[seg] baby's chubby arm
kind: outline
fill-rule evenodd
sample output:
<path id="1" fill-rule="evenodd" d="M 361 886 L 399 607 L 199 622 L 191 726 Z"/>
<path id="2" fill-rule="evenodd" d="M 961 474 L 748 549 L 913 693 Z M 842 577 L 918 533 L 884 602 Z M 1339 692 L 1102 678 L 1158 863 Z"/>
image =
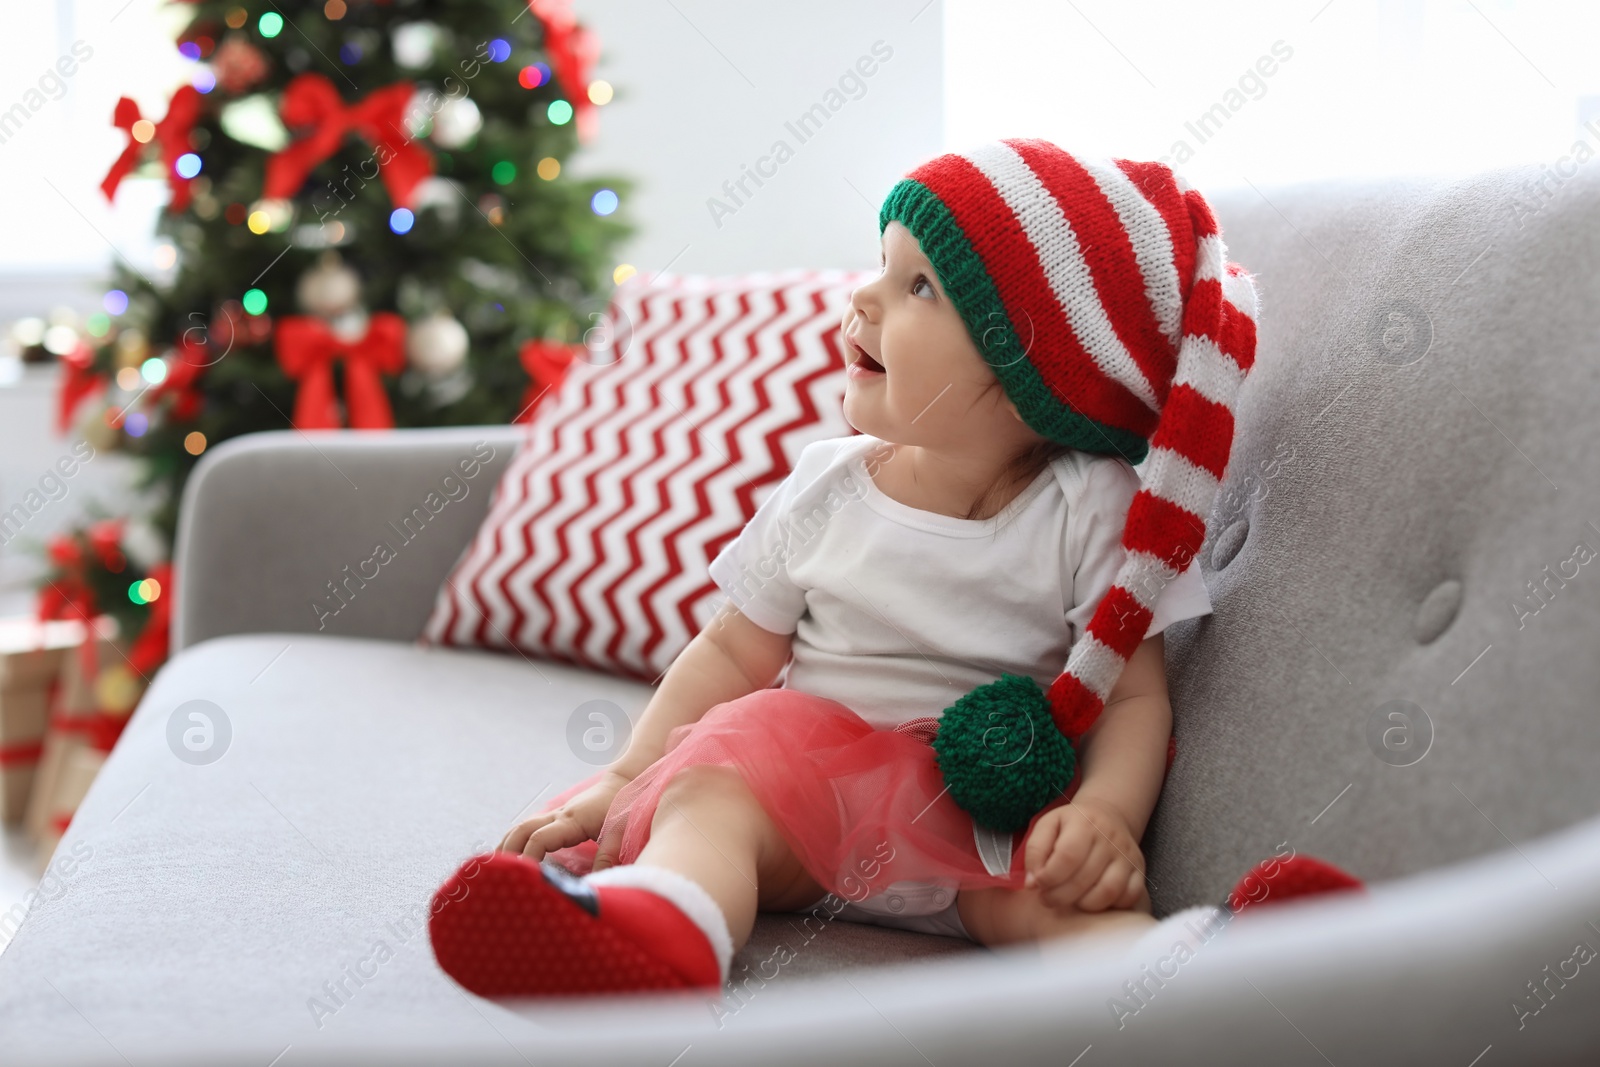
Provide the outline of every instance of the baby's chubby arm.
<path id="1" fill-rule="evenodd" d="M 711 707 L 771 686 L 789 659 L 794 634 L 776 634 L 755 624 L 728 601 L 674 660 L 636 726 L 626 752 L 610 768 L 631 780 L 662 756 L 669 732 L 679 725 L 698 721 Z"/>
<path id="2" fill-rule="evenodd" d="M 509 831 L 498 848 L 540 860 L 548 853 L 598 836 L 616 793 L 662 756 L 668 735 L 679 725 L 697 722 L 711 707 L 770 686 L 789 659 L 793 634 L 775 634 L 756 625 L 728 602 L 672 662 L 648 703 L 623 755 L 611 764 L 596 783 L 553 810 L 534 815 Z M 599 840 L 594 869 L 602 869 L 615 861 L 616 840 Z"/>
<path id="3" fill-rule="evenodd" d="M 1036 824 L 1024 850 L 1029 885 L 1040 884 L 1044 901 L 1059 907 L 1074 905 L 1085 911 L 1132 907 L 1143 895 L 1143 857 L 1138 845 L 1164 782 L 1172 716 L 1165 675 L 1163 633 L 1145 639 L 1130 658 L 1094 726 L 1080 739 L 1081 783 L 1071 802 L 1045 813 Z"/>

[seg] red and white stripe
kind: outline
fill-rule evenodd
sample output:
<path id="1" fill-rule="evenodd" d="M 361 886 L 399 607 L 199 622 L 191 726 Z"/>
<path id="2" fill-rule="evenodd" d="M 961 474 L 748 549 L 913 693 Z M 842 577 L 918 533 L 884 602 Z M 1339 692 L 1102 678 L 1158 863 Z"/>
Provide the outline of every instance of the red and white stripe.
<path id="1" fill-rule="evenodd" d="M 708 575 L 709 562 L 739 531 L 811 441 L 854 433 L 842 414 L 844 360 L 837 329 L 851 292 L 875 274 L 837 271 L 785 271 L 725 277 L 673 276 L 631 280 L 617 289 L 611 313 L 628 326 L 615 332 L 624 341 L 573 365 L 555 397 L 548 398 L 496 489 L 485 521 L 440 592 L 421 639 L 426 643 L 511 649 L 651 682 L 657 679 L 713 612 L 719 595 Z"/>
<path id="2" fill-rule="evenodd" d="M 1209 204 L 1179 175 L 1159 163 L 1079 158 L 1044 140 L 1008 139 L 932 159 L 910 173 L 939 197 L 983 264 L 1016 331 L 1031 326 L 1028 357 L 1057 398 L 1088 418 L 1146 436 L 1150 448 L 1124 530 L 1125 561 L 1049 693 L 1054 717 L 1064 734 L 1075 739 L 1092 726 L 1127 662 L 1147 631 L 1159 593 L 1192 559 L 1204 538 L 1205 526 L 1232 449 L 1234 400 L 1254 360 L 1257 296 L 1251 276 L 1231 262 Z"/>
<path id="3" fill-rule="evenodd" d="M 1189 565 L 1204 539 L 1207 519 L 1226 471 L 1234 437 L 1234 401 L 1254 361 L 1258 296 L 1251 275 L 1227 259 L 1227 250 L 1209 205 L 1179 174 L 1164 184 L 1145 164 L 1073 162 L 1096 179 L 1099 195 L 1067 202 L 1080 231 L 1092 228 L 1083 218 L 1098 219 L 1100 238 L 1106 241 L 1105 216 L 1114 216 L 1126 239 L 1109 243 L 1132 250 L 1119 268 L 1137 267 L 1147 308 L 1165 337 L 1173 317 L 1174 282 L 1182 275 L 1186 248 L 1192 248 L 1192 276 L 1186 280 L 1187 299 L 1180 303 L 1182 330 L 1169 380 L 1143 378 L 1162 397 L 1160 415 L 1141 474 L 1141 488 L 1130 505 L 1123 536 L 1126 559 L 1049 693 L 1053 716 L 1063 733 L 1074 740 L 1092 727 L 1134 650 L 1143 641 L 1163 586 Z M 1143 397 L 1143 391 L 1120 358 L 1097 358 L 1095 364 Z M 1076 286 L 1070 297 L 1105 308 L 1100 296 L 1115 289 L 1109 284 L 1094 290 Z M 1041 161 L 1063 170 L 1060 149 L 1035 148 Z M 1097 322 L 1099 317 L 1093 308 L 1071 314 L 1070 321 Z M 1129 288 L 1125 274 L 1119 283 L 1124 294 Z M 1138 369 L 1148 375 L 1148 359 Z"/>

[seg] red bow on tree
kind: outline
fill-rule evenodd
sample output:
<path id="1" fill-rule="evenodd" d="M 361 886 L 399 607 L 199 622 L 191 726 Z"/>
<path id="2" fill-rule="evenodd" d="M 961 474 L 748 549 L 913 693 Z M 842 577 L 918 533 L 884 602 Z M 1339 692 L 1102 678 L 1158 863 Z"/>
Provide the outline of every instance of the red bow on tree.
<path id="1" fill-rule="evenodd" d="M 540 20 L 545 32 L 545 47 L 552 60 L 553 71 L 574 107 L 577 133 L 581 142 L 589 142 L 597 131 L 594 105 L 587 95 L 593 69 L 599 58 L 599 40 L 592 32 L 578 24 L 570 0 L 529 0 L 529 10 Z"/>
<path id="2" fill-rule="evenodd" d="M 519 360 L 531 379 L 524 395 L 521 412 L 513 419 L 513 423 L 526 423 L 532 421 L 534 406 L 541 397 L 555 389 L 565 377 L 574 358 L 586 349 L 583 345 L 558 343 L 539 340 L 531 340 L 524 343 L 519 350 Z"/>
<path id="3" fill-rule="evenodd" d="M 331 80 L 321 74 L 305 73 L 294 78 L 285 90 L 279 110 L 284 122 L 290 128 L 312 127 L 308 134 L 268 158 L 262 194 L 268 198 L 289 198 L 297 194 L 314 168 L 337 151 L 351 131 L 358 134 L 374 146 L 374 159 L 393 204 L 409 207 L 415 187 L 433 172 L 433 155 L 412 140 L 403 125 L 404 113 L 414 91 L 410 82 L 400 82 L 375 91 L 347 108 Z"/>
<path id="4" fill-rule="evenodd" d="M 49 542 L 48 552 L 51 558 L 68 572 L 49 580 L 39 589 L 37 599 L 37 617 L 41 622 L 59 619 L 73 619 L 90 620 L 97 614 L 96 596 L 79 570 L 73 569 L 82 561 L 78 546 L 64 534 Z"/>
<path id="5" fill-rule="evenodd" d="M 47 542 L 47 556 L 60 572 L 39 589 L 36 601 L 36 617 L 41 622 L 62 619 L 76 619 L 89 628 L 89 635 L 79 649 L 80 663 L 85 677 L 94 678 L 98 673 L 96 623 L 100 608 L 86 570 L 86 560 L 79 542 L 71 532 L 56 535 Z M 124 519 L 98 520 L 89 527 L 86 537 L 88 544 L 106 570 L 119 574 L 126 566 L 126 558 L 121 548 Z"/>
<path id="6" fill-rule="evenodd" d="M 160 122 L 154 124 L 155 133 L 151 140 L 159 145 L 166 175 L 172 193 L 167 209 L 171 212 L 182 212 L 187 208 L 190 198 L 190 179 L 181 177 L 175 169 L 177 159 L 190 150 L 189 136 L 199 116 L 202 96 L 191 84 L 177 89 L 170 101 L 166 115 Z M 121 180 L 137 165 L 146 144 L 133 137 L 133 127 L 142 117 L 136 102 L 127 96 L 118 100 L 114 113 L 114 126 L 128 131 L 129 143 L 110 169 L 100 186 L 108 201 L 112 200 Z"/>
<path id="7" fill-rule="evenodd" d="M 87 536 L 88 543 L 106 570 L 115 573 L 121 573 L 126 565 L 126 558 L 121 547 L 125 523 L 123 517 L 96 521 L 88 527 Z"/>
<path id="8" fill-rule="evenodd" d="M 291 425 L 300 430 L 340 428 L 332 371 L 332 360 L 341 357 L 345 360 L 345 388 L 350 427 L 362 429 L 393 428 L 393 416 L 380 373 L 397 373 L 405 367 L 404 343 L 407 324 L 394 312 L 379 312 L 371 315 L 366 335 L 357 341 L 345 341 L 334 334 L 322 319 L 308 316 L 288 316 L 279 320 L 274 335 L 277 360 L 288 376 L 299 381 Z"/>
<path id="9" fill-rule="evenodd" d="M 81 402 L 105 388 L 108 377 L 92 372 L 93 351 L 81 341 L 70 352 L 60 357 L 62 371 L 58 396 L 57 434 L 66 434 L 74 413 Z"/>
<path id="10" fill-rule="evenodd" d="M 153 399 L 172 393 L 176 397 L 170 415 L 177 421 L 187 421 L 196 416 L 204 396 L 194 384 L 210 362 L 207 346 L 184 335 L 175 347 L 173 357 L 167 360 L 167 373 L 163 381 L 149 389 Z"/>

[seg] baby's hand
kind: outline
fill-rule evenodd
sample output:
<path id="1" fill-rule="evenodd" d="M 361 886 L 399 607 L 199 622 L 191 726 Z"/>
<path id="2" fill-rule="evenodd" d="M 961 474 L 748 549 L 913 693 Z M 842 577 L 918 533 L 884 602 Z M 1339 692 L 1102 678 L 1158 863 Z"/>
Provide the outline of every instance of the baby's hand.
<path id="1" fill-rule="evenodd" d="M 1035 825 L 1025 845 L 1026 887 L 1042 886 L 1041 900 L 1054 907 L 1095 911 L 1132 908 L 1143 893 L 1143 857 L 1126 818 L 1111 805 L 1086 796 L 1046 812 Z"/>
<path id="2" fill-rule="evenodd" d="M 525 856 L 535 861 L 542 861 L 546 853 L 577 845 L 600 834 L 614 797 L 631 779 L 607 769 L 592 785 L 576 794 L 556 809 L 539 813 L 523 821 L 506 833 L 497 850 Z M 614 863 L 617 840 L 601 841 L 595 857 L 594 870 Z"/>

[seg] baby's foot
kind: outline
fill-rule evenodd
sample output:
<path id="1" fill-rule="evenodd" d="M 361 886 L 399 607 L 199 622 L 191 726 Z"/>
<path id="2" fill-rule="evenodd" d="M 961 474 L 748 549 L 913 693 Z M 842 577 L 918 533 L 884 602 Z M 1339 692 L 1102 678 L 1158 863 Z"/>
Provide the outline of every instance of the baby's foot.
<path id="1" fill-rule="evenodd" d="M 538 863 L 521 856 L 499 852 L 469 859 L 435 892 L 429 924 L 431 943 L 440 966 L 466 989 L 485 997 L 573 995 L 652 990 L 721 988 L 728 964 L 727 956 L 698 923 L 667 895 L 638 885 L 591 883 L 550 862 Z M 652 869 L 650 881 L 669 881 L 677 895 L 684 895 L 678 879 L 704 894 L 705 890 L 675 872 Z"/>
<path id="2" fill-rule="evenodd" d="M 1293 898 L 1364 889 L 1364 882 L 1340 868 L 1311 856 L 1292 855 L 1286 858 L 1261 861 L 1239 879 L 1222 905 L 1198 904 L 1169 915 L 1135 942 L 1135 950 L 1174 948 L 1180 940 L 1192 951 L 1216 937 L 1238 915 L 1247 908 L 1274 905 Z"/>
<path id="3" fill-rule="evenodd" d="M 1308 855 L 1292 855 L 1282 859 L 1268 859 L 1257 864 L 1238 881 L 1227 899 L 1227 908 L 1236 913 L 1249 906 L 1276 903 L 1297 897 L 1364 889 L 1364 882 L 1337 866 Z"/>

